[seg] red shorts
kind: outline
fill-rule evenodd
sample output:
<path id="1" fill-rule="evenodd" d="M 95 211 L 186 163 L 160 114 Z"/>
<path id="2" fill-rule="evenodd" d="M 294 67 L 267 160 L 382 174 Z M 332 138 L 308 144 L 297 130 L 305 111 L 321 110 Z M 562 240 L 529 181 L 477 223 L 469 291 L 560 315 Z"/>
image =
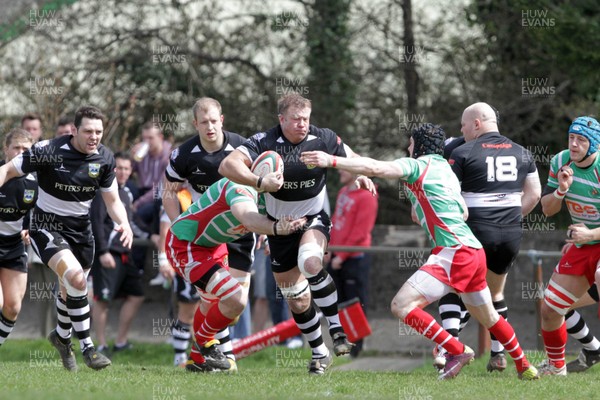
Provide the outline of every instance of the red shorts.
<path id="1" fill-rule="evenodd" d="M 433 249 L 428 259 L 421 269 L 445 284 L 453 288 L 457 293 L 464 293 L 479 292 L 487 287 L 486 277 L 487 271 L 485 253 L 483 249 L 475 249 L 467 246 L 445 247 L 438 246 Z"/>
<path id="2" fill-rule="evenodd" d="M 165 248 L 167 257 L 177 274 L 189 282 L 194 284 L 199 281 L 215 266 L 228 270 L 228 255 L 227 246 L 223 244 L 211 248 L 199 246 L 188 241 L 179 240 L 169 229 L 166 236 Z M 206 277 L 206 281 L 211 277 Z"/>
<path id="3" fill-rule="evenodd" d="M 600 258 L 600 244 L 596 244 L 592 245 L 585 245 L 578 248 L 573 244 L 562 257 L 555 269 L 555 273 L 569 275 L 585 276 L 590 284 L 593 285 L 595 281 L 595 274 Z"/>

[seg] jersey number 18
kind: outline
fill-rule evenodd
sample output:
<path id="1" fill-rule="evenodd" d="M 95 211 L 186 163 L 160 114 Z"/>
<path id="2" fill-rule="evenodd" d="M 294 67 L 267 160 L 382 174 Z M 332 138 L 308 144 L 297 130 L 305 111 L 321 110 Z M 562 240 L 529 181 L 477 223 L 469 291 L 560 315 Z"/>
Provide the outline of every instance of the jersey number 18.
<path id="1" fill-rule="evenodd" d="M 487 181 L 490 182 L 498 181 L 499 182 L 516 181 L 518 172 L 517 167 L 517 161 L 515 156 L 501 156 L 495 157 L 489 156 L 486 157 L 487 171 Z"/>

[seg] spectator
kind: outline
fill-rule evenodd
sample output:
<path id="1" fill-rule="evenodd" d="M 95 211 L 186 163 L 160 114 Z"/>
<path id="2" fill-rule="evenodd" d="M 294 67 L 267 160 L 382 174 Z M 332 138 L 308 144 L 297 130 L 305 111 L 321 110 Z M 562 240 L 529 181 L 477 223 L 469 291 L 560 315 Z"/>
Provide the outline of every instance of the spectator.
<path id="1" fill-rule="evenodd" d="M 139 217 L 141 222 L 151 226 L 155 211 L 154 199 L 158 197 L 157 192 L 165 171 L 169 163 L 169 157 L 171 150 L 171 144 L 164 139 L 164 135 L 159 126 L 152 122 L 146 122 L 142 128 L 142 142 L 133 147 L 134 161 L 133 170 L 137 177 L 139 193 L 139 197 L 133 202 L 133 210 Z M 147 152 L 142 150 L 147 146 Z"/>

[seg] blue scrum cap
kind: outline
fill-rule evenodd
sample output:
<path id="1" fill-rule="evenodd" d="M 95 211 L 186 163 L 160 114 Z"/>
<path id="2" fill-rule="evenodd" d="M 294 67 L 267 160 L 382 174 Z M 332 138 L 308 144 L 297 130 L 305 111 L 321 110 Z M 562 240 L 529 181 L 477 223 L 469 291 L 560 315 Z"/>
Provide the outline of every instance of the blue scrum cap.
<path id="1" fill-rule="evenodd" d="M 600 144 L 600 123 L 595 119 L 591 117 L 577 117 L 572 123 L 569 128 L 568 134 L 572 133 L 584 136 L 588 140 L 590 144 L 586 157 L 589 156 L 597 151 Z"/>

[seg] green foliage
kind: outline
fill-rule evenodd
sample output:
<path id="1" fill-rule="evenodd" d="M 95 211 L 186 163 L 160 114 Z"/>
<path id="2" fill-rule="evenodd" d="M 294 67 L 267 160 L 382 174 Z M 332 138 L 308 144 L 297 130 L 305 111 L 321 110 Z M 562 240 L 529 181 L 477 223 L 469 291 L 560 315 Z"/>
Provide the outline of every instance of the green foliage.
<path id="1" fill-rule="evenodd" d="M 306 38 L 309 49 L 306 62 L 311 72 L 309 78 L 309 85 L 313 102 L 313 117 L 318 125 L 329 127 L 338 132 L 346 132 L 352 124 L 350 116 L 354 108 L 357 82 L 357 77 L 354 67 L 352 54 L 349 48 L 350 38 L 348 24 L 351 0 L 317 0 L 310 11 L 309 28 L 306 33 Z M 352 146 L 352 136 L 346 136 L 345 140 Z"/>
<path id="2" fill-rule="evenodd" d="M 357 153 L 385 160 L 406 156 L 409 131 L 421 122 L 440 123 L 449 136 L 459 136 L 461 111 L 472 102 L 487 101 L 501 111 L 500 132 L 537 153 L 541 181 L 546 182 L 550 156 L 566 147 L 566 130 L 571 120 L 580 115 L 597 115 L 600 103 L 600 74 L 596 71 L 600 61 L 600 3 L 595 0 L 554 1 L 536 0 L 412 2 L 385 0 L 373 2 L 350 0 L 235 1 L 120 0 L 56 0 L 42 3 L 40 9 L 59 10 L 60 24 L 46 30 L 26 23 L 29 10 L 6 6 L 5 24 L 0 27 L 0 55 L 2 62 L 0 130 L 6 131 L 16 125 L 25 111 L 41 112 L 48 138 L 59 116 L 73 113 L 82 104 L 92 103 L 103 109 L 109 117 L 104 142 L 115 149 L 125 149 L 139 137 L 141 123 L 155 118 L 177 120 L 164 129 L 178 141 L 193 134 L 191 107 L 198 96 L 216 97 L 223 105 L 226 129 L 247 136 L 277 124 L 276 99 L 293 90 L 313 100 L 313 124 L 334 129 Z M 410 224 L 407 204 L 397 202 L 397 181 L 379 180 L 381 196 L 378 224 Z M 60 95 L 39 94 L 37 79 L 50 79 Z M 339 186 L 334 173 L 328 181 L 332 202 Z M 412 35 L 404 28 L 405 12 L 412 11 Z M 407 42 L 416 57 L 407 57 Z M 415 109 L 413 92 L 419 93 Z"/>
<path id="3" fill-rule="evenodd" d="M 62 7 L 70 5 L 78 1 L 79 0 L 50 0 L 41 2 L 38 7 L 29 9 L 28 8 L 27 12 L 36 10 L 36 13 L 32 17 L 30 13 L 28 18 L 24 16 L 8 23 L 0 24 L 0 48 L 6 43 L 17 38 L 25 32 L 31 24 L 31 18 L 36 18 L 40 15 L 43 15 L 44 12 L 60 10 Z"/>

